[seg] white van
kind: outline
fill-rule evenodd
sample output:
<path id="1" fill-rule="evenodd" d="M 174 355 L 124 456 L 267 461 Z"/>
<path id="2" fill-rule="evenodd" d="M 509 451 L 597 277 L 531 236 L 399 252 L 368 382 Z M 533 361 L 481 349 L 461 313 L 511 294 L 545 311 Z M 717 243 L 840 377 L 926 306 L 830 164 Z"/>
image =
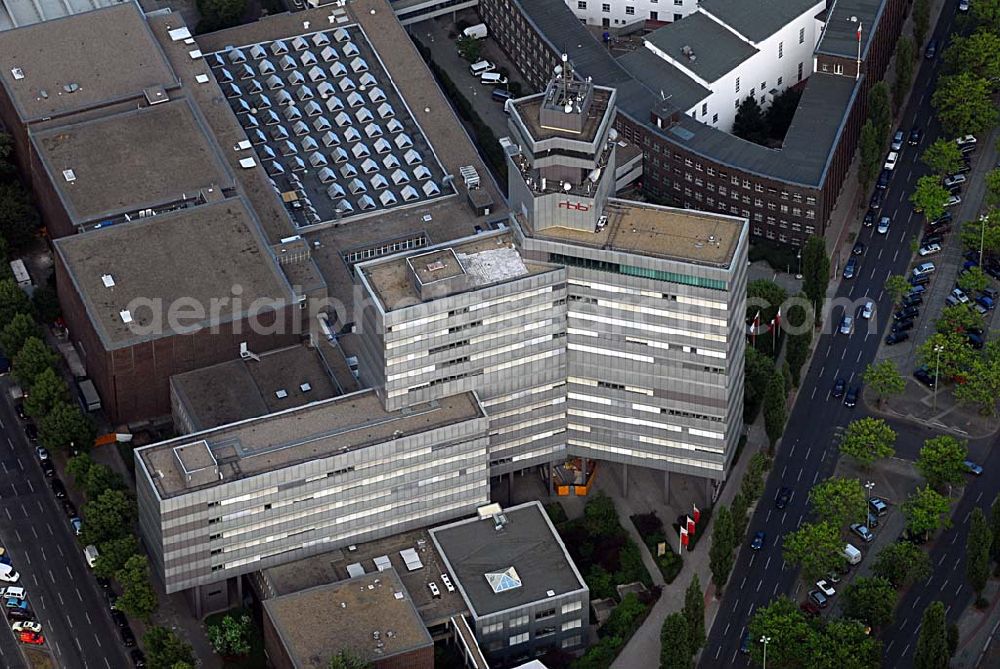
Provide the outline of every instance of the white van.
<path id="1" fill-rule="evenodd" d="M 508 79 L 497 72 L 486 72 L 480 76 L 481 83 L 485 85 L 504 85 L 508 83 Z"/>
<path id="2" fill-rule="evenodd" d="M 19 599 L 26 599 L 26 592 L 24 588 L 15 586 L 0 589 L 0 592 L 2 592 L 3 597 L 15 597 Z"/>
<path id="3" fill-rule="evenodd" d="M 474 39 L 485 39 L 488 35 L 488 29 L 484 22 L 468 27 L 463 30 L 463 36 Z"/>
<path id="4" fill-rule="evenodd" d="M 19 579 L 19 575 L 10 564 L 0 564 L 0 581 L 11 583 L 16 583 Z"/>
<path id="5" fill-rule="evenodd" d="M 861 551 L 848 542 L 843 551 L 843 555 L 848 561 L 850 565 L 856 565 L 860 563 L 862 559 L 862 555 Z"/>
<path id="6" fill-rule="evenodd" d="M 478 77 L 487 72 L 495 71 L 496 67 L 492 62 L 485 60 L 481 60 L 470 65 L 469 70 L 472 75 Z"/>
<path id="7" fill-rule="evenodd" d="M 84 553 L 89 566 L 92 568 L 94 567 L 96 560 L 99 556 L 98 549 L 93 545 L 89 545 L 84 549 Z"/>

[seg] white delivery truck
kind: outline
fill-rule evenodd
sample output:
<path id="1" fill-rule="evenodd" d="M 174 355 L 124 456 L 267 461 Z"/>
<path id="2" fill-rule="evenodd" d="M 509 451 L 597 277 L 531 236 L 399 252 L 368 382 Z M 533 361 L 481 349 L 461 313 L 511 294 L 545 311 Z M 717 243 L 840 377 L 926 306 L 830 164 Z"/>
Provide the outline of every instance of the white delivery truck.
<path id="1" fill-rule="evenodd" d="M 843 551 L 843 555 L 848 561 L 850 565 L 856 565 L 862 561 L 862 554 L 860 550 L 853 546 L 851 543 L 847 543 Z"/>
<path id="2" fill-rule="evenodd" d="M 101 409 L 101 400 L 96 388 L 91 380 L 86 378 L 78 381 L 78 386 L 80 393 L 82 403 L 86 411 L 91 412 L 97 411 Z"/>
<path id="3" fill-rule="evenodd" d="M 17 285 L 23 289 L 32 286 L 32 281 L 29 273 L 23 260 L 19 259 L 16 259 L 10 262 L 10 267 L 16 281 Z"/>
<path id="4" fill-rule="evenodd" d="M 478 23 L 463 30 L 463 36 L 475 39 L 482 39 L 488 37 L 488 30 L 485 23 Z"/>

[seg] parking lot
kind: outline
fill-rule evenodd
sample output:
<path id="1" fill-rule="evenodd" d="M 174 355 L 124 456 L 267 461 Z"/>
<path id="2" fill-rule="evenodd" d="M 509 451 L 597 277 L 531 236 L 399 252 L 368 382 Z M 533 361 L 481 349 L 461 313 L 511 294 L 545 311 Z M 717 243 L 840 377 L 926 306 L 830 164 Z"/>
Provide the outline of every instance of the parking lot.
<path id="1" fill-rule="evenodd" d="M 491 97 L 493 86 L 484 85 L 469 72 L 469 63 L 458 54 L 455 40 L 448 34 L 458 32 L 450 16 L 444 16 L 408 26 L 408 30 L 415 39 L 430 50 L 433 60 L 448 76 L 465 97 L 482 120 L 499 138 L 507 135 L 507 118 L 502 104 Z M 507 71 L 511 82 L 517 82 L 521 87 L 522 95 L 533 92 L 492 39 L 488 37 L 482 41 L 482 58 Z M 457 13 L 457 20 L 472 24 L 480 22 L 478 16 L 472 9 Z"/>
<path id="2" fill-rule="evenodd" d="M 966 256 L 961 240 L 961 222 L 978 219 L 985 193 L 984 175 L 997 165 L 996 131 L 990 136 L 979 139 L 971 158 L 971 168 L 961 186 L 961 203 L 945 210 L 953 215 L 950 224 L 936 227 L 933 232 L 941 231 L 941 240 L 931 240 L 940 245 L 940 250 L 923 257 L 915 253 L 910 267 L 930 262 L 934 267 L 921 294 L 921 302 L 915 306 L 918 311 L 906 340 L 892 345 L 886 345 L 885 340 L 894 322 L 892 315 L 882 321 L 887 324 L 881 333 L 882 341 L 877 358 L 894 360 L 900 370 L 907 375 L 919 366 L 916 349 L 935 332 L 935 322 L 945 307 L 957 300 L 952 296 L 959 273 L 970 258 L 978 259 L 978 252 Z M 995 308 L 984 315 L 986 333 L 1000 328 L 1000 318 Z M 911 239 L 899 237 L 899 247 L 902 253 L 910 252 Z M 996 278 L 990 276 L 989 287 L 996 290 L 1000 285 Z M 877 263 L 871 263 L 873 276 L 880 271 Z M 979 293 L 967 296 L 971 306 Z M 918 160 L 920 151 L 906 158 Z M 925 227 L 925 234 L 932 232 Z"/>

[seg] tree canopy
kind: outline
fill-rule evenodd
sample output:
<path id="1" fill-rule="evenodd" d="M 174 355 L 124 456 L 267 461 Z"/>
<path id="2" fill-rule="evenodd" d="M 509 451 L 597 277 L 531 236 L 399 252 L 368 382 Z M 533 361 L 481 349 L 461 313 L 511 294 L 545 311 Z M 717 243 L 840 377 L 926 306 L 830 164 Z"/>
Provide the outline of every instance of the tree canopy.
<path id="1" fill-rule="evenodd" d="M 767 139 L 767 126 L 761 109 L 755 97 L 749 95 L 739 105 L 732 129 L 732 134 L 743 139 L 763 145 Z"/>
<path id="2" fill-rule="evenodd" d="M 865 417 L 851 422 L 847 427 L 843 435 L 839 448 L 842 453 L 851 457 L 860 463 L 864 467 L 868 467 L 878 459 L 891 457 L 895 452 L 893 447 L 896 439 L 896 434 L 883 419 Z"/>
<path id="3" fill-rule="evenodd" d="M 948 669 L 950 662 L 950 654 L 948 650 L 945 610 L 944 604 L 940 601 L 934 601 L 928 605 L 923 615 L 914 655 L 914 666 L 918 669 Z"/>
<path id="4" fill-rule="evenodd" d="M 940 529 L 950 527 L 951 521 L 948 515 L 950 508 L 948 500 L 929 486 L 925 486 L 914 491 L 903 504 L 903 510 L 906 521 L 906 527 L 912 534 L 926 536 Z"/>
<path id="5" fill-rule="evenodd" d="M 786 535 L 783 542 L 783 556 L 786 562 L 797 565 L 801 568 L 803 578 L 809 581 L 820 578 L 843 565 L 845 561 L 843 554 L 844 545 L 838 528 L 828 522 L 822 521 L 815 523 L 803 522 L 797 530 Z"/>
<path id="6" fill-rule="evenodd" d="M 949 191 L 942 185 L 937 177 L 930 175 L 924 175 L 918 180 L 916 188 L 910 196 L 910 200 L 916 211 L 923 213 L 927 220 L 933 220 L 939 218 L 945 211 L 945 205 L 950 195 Z"/>
<path id="7" fill-rule="evenodd" d="M 886 396 L 903 394 L 907 383 L 900 373 L 894 361 L 890 359 L 886 359 L 879 362 L 869 364 L 863 375 L 863 383 L 876 393 L 880 405 Z"/>
<path id="8" fill-rule="evenodd" d="M 928 485 L 937 490 L 945 490 L 964 481 L 965 467 L 963 463 L 967 458 L 968 452 L 965 440 L 960 440 L 950 435 L 940 435 L 933 438 L 927 439 L 920 451 L 916 464 L 916 468 L 926 480 Z"/>
<path id="9" fill-rule="evenodd" d="M 1000 115 L 992 100 L 992 89 L 988 80 L 969 71 L 964 71 L 954 75 L 939 77 L 935 90 L 931 98 L 931 103 L 944 130 L 953 136 L 984 133 L 997 124 Z"/>
<path id="10" fill-rule="evenodd" d="M 883 627 L 892 623 L 897 594 L 891 583 L 886 579 L 878 577 L 865 577 L 861 576 L 854 579 L 847 587 L 845 593 L 845 615 L 858 620 L 874 628 Z"/>
<path id="11" fill-rule="evenodd" d="M 811 506 L 819 519 L 828 523 L 837 529 L 843 529 L 851 523 L 865 520 L 867 516 L 867 506 L 865 490 L 858 479 L 839 477 L 834 477 L 821 481 L 813 486 L 809 493 L 809 499 Z"/>
<path id="12" fill-rule="evenodd" d="M 927 147 L 921 156 L 921 161 L 930 168 L 933 174 L 942 177 L 956 173 L 962 164 L 962 155 L 958 145 L 954 141 L 940 137 Z"/>
<path id="13" fill-rule="evenodd" d="M 873 575 L 886 579 L 897 589 L 902 588 L 910 584 L 921 581 L 929 577 L 931 573 L 931 564 L 929 555 L 918 546 L 910 542 L 903 541 L 890 543 L 879 552 L 872 569 Z"/>

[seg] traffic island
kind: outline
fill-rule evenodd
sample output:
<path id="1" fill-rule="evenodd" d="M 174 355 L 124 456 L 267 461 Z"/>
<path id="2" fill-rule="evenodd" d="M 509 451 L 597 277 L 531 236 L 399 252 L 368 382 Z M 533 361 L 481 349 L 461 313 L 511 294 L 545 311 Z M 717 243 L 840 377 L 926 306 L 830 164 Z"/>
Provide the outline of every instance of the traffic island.
<path id="1" fill-rule="evenodd" d="M 863 394 L 864 403 L 873 414 L 904 420 L 926 427 L 953 433 L 963 438 L 974 440 L 990 437 L 1000 431 L 1000 419 L 996 416 L 985 416 L 975 407 L 961 404 L 955 398 L 952 391 L 954 384 L 944 382 L 936 392 L 911 377 L 905 375 L 906 387 L 902 394 L 884 399 L 880 404 L 872 389 L 865 387 Z"/>

